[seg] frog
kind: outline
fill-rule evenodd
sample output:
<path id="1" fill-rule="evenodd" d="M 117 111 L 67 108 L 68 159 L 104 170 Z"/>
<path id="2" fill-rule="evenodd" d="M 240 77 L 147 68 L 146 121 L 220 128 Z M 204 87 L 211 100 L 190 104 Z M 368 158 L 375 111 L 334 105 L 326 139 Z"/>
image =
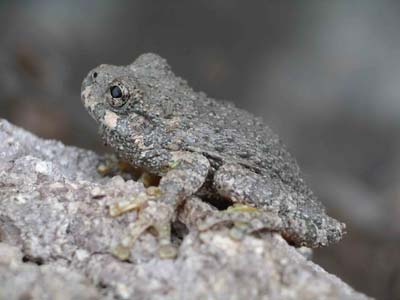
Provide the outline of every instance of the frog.
<path id="1" fill-rule="evenodd" d="M 114 252 L 120 259 L 128 259 L 133 245 L 139 237 L 150 229 L 157 234 L 159 254 L 162 258 L 175 258 L 179 252 L 178 246 L 171 242 L 171 224 L 176 220 L 178 208 L 194 196 L 219 209 L 198 223 L 198 231 L 207 231 L 219 226 L 230 226 L 233 237 L 241 237 L 259 231 L 277 232 L 293 246 L 315 248 L 339 241 L 345 233 L 345 224 L 327 215 L 326 210 L 306 183 L 296 161 L 278 135 L 273 132 L 262 119 L 228 101 L 217 100 L 191 88 L 187 81 L 175 74 L 165 59 L 154 53 L 141 54 L 131 63 L 125 66 L 102 64 L 91 70 L 82 82 L 81 97 L 85 109 L 98 124 L 100 134 L 105 144 L 111 147 L 118 158 L 159 178 L 157 185 L 146 187 L 146 193 L 118 201 L 109 207 L 111 216 L 116 217 L 134 210 L 139 214 L 129 227 L 129 232 L 114 248 Z"/>

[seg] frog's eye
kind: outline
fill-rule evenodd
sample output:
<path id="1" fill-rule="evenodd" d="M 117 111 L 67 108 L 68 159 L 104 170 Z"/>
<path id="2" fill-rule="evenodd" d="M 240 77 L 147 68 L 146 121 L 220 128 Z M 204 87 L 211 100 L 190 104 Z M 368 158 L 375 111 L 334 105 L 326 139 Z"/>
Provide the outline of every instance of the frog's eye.
<path id="1" fill-rule="evenodd" d="M 112 86 L 110 89 L 110 93 L 113 98 L 122 98 L 122 91 L 120 87 L 118 86 Z"/>
<path id="2" fill-rule="evenodd" d="M 124 105 L 130 97 L 129 89 L 120 83 L 115 83 L 110 86 L 109 91 L 110 97 L 107 98 L 108 100 L 109 105 L 115 108 L 118 108 Z"/>

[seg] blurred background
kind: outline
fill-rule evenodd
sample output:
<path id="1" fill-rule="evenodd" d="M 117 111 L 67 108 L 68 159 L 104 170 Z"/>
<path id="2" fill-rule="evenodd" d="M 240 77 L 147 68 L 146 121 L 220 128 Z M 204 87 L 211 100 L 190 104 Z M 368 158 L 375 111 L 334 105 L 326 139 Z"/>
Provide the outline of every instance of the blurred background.
<path id="1" fill-rule="evenodd" d="M 400 2 L 384 0 L 322 1 L 239 1 L 233 0 L 205 1 L 78 1 L 74 0 L 0 1 L 0 116 L 45 138 L 60 139 L 65 143 L 104 152 L 94 123 L 80 103 L 80 82 L 90 69 L 102 63 L 127 65 L 143 52 L 155 52 L 166 58 L 177 74 L 188 80 L 192 87 L 218 99 L 227 99 L 263 118 L 283 139 L 300 164 L 309 183 L 327 207 L 330 214 L 347 223 L 349 233 L 340 244 L 315 251 L 315 261 L 360 291 L 380 299 L 400 299 Z"/>

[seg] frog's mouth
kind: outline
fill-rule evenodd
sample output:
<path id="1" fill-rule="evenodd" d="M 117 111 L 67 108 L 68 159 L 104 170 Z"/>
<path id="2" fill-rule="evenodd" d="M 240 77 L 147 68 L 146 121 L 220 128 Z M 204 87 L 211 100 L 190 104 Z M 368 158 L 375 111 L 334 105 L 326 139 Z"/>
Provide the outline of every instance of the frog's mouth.
<path id="1" fill-rule="evenodd" d="M 117 128 L 118 122 L 121 118 L 121 117 L 116 114 L 116 113 L 109 110 L 105 110 L 105 112 L 103 116 L 102 117 L 101 123 L 105 126 L 109 128 L 110 130 L 114 130 Z"/>
<path id="2" fill-rule="evenodd" d="M 90 86 L 86 86 L 81 92 L 81 99 L 84 106 L 92 116 L 91 112 L 94 110 L 96 100 L 92 97 L 91 92 L 91 88 Z"/>

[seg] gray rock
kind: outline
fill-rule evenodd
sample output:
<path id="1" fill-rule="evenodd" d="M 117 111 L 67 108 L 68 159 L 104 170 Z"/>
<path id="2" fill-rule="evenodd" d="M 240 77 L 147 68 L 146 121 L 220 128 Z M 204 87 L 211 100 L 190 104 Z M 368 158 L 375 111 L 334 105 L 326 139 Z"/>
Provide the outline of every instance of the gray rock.
<path id="1" fill-rule="evenodd" d="M 108 205 L 119 199 L 126 199 L 135 194 L 145 192 L 142 184 L 116 176 L 112 178 L 101 178 L 96 171 L 96 165 L 99 157 L 93 152 L 66 146 L 57 141 L 43 140 L 0 119 L 0 299 L 260 299 L 368 299 L 306 258 L 277 234 L 265 233 L 259 237 L 247 236 L 241 241 L 232 240 L 227 231 L 223 229 L 199 233 L 192 224 L 212 207 L 195 199 L 182 208 L 178 219 L 187 226 L 176 226 L 175 242 L 180 245 L 177 260 L 161 260 L 158 255 L 156 239 L 150 232 L 142 236 L 133 248 L 130 262 L 119 261 L 110 254 L 111 245 L 123 237 L 129 223 L 135 220 L 136 212 L 112 219 L 108 213 Z"/>
<path id="2" fill-rule="evenodd" d="M 100 298 L 100 294 L 96 288 L 86 276 L 67 267 L 60 264 L 47 264 L 39 266 L 40 261 L 28 263 L 27 258 L 22 259 L 22 254 L 19 248 L 4 243 L 0 243 L 0 299 L 31 299 L 50 300 L 54 299 L 71 300 L 94 300 Z"/>

